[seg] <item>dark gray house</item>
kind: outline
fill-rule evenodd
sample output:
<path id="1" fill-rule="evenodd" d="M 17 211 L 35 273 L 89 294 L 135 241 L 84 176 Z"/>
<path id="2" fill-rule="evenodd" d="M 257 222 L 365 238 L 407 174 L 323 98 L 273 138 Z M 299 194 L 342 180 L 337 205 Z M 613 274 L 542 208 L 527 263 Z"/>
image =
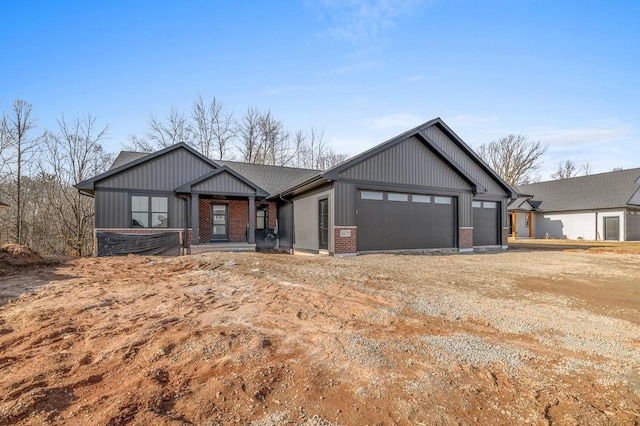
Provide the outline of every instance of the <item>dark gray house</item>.
<path id="1" fill-rule="evenodd" d="M 547 237 L 573 239 L 622 241 L 640 241 L 640 168 L 636 168 L 525 185 L 516 188 L 521 196 L 511 202 L 508 209 L 510 213 L 513 238 L 543 238 Z"/>
<path id="2" fill-rule="evenodd" d="M 449 248 L 470 251 L 475 246 L 506 246 L 508 233 L 507 203 L 516 192 L 499 177 L 440 119 L 434 119 L 381 144 L 331 169 L 323 171 L 210 160 L 183 143 L 149 154 L 122 152 L 109 171 L 77 185 L 79 191 L 96 199 L 95 229 L 99 232 L 133 234 L 186 231 L 188 244 L 207 244 L 225 241 L 254 243 L 256 231 L 274 228 L 279 236 L 280 246 L 295 251 L 349 255 L 372 251 Z"/>

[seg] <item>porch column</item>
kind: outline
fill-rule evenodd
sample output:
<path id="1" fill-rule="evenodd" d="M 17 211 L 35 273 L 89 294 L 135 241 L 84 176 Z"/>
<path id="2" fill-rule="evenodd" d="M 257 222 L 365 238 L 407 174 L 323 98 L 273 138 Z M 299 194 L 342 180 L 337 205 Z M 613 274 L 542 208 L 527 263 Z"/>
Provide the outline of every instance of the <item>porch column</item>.
<path id="1" fill-rule="evenodd" d="M 199 245 L 199 194 L 191 194 L 191 222 L 192 234 L 191 245 Z"/>
<path id="2" fill-rule="evenodd" d="M 516 236 L 516 230 L 517 222 L 516 224 L 517 219 L 517 215 L 516 211 L 514 211 L 511 213 L 512 221 L 512 236 L 515 240 Z"/>
<path id="3" fill-rule="evenodd" d="M 250 196 L 249 199 L 249 219 L 248 242 L 250 244 L 255 244 L 255 213 L 256 215 L 255 208 L 255 196 Z"/>
<path id="4" fill-rule="evenodd" d="M 528 214 L 529 216 L 529 237 L 532 238 L 533 238 L 533 212 L 531 211 L 530 210 Z"/>

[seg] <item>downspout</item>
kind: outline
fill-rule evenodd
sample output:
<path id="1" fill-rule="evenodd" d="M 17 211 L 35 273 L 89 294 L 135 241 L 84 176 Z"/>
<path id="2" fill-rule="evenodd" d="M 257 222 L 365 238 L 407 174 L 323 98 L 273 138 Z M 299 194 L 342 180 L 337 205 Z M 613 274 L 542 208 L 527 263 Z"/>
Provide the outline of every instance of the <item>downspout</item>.
<path id="1" fill-rule="evenodd" d="M 187 250 L 188 227 L 189 213 L 189 204 L 187 196 L 176 194 L 177 198 L 178 198 L 184 201 L 185 205 L 185 213 L 184 211 L 185 216 L 183 221 L 184 225 L 183 251 L 183 255 Z M 187 254 L 191 254 L 190 251 L 190 246 L 188 249 L 189 253 Z"/>
<path id="2" fill-rule="evenodd" d="M 290 222 L 291 228 L 291 246 L 289 250 L 291 255 L 292 253 L 293 255 L 293 250 L 295 234 L 294 227 L 294 215 L 293 202 L 285 199 L 282 196 L 282 194 L 279 194 L 279 198 L 286 203 L 292 204 L 291 205 L 291 217 Z"/>

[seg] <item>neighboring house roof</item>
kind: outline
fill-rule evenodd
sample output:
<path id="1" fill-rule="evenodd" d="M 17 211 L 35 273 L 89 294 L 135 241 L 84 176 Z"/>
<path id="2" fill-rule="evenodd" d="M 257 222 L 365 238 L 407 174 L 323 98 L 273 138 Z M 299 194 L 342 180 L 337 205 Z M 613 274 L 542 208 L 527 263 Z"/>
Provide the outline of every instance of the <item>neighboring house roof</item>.
<path id="1" fill-rule="evenodd" d="M 508 207 L 508 211 L 518 211 L 522 212 L 529 211 L 537 211 L 539 207 L 540 203 L 539 201 L 535 201 L 530 198 L 530 196 L 520 195 L 519 197 L 510 201 Z"/>
<path id="2" fill-rule="evenodd" d="M 557 180 L 524 185 L 517 188 L 519 194 L 533 194 L 533 201 L 539 202 L 539 211 L 565 211 L 586 210 L 627 207 L 631 205 L 640 207 L 640 168 L 631 169 Z"/>
<path id="3" fill-rule="evenodd" d="M 276 195 L 289 188 L 320 174 L 320 170 L 307 169 L 267 165 L 229 161 L 215 161 L 221 165 L 226 166 L 238 173 L 259 186 L 271 195 Z"/>

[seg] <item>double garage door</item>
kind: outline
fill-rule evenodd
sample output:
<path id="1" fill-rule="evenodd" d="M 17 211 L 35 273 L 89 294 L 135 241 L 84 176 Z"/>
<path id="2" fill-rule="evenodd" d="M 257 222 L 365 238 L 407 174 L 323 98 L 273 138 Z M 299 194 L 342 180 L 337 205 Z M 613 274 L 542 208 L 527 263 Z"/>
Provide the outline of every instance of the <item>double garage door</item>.
<path id="1" fill-rule="evenodd" d="M 456 247 L 456 201 L 455 197 L 378 191 L 359 190 L 357 196 L 357 251 L 414 249 L 433 248 L 451 248 Z"/>

